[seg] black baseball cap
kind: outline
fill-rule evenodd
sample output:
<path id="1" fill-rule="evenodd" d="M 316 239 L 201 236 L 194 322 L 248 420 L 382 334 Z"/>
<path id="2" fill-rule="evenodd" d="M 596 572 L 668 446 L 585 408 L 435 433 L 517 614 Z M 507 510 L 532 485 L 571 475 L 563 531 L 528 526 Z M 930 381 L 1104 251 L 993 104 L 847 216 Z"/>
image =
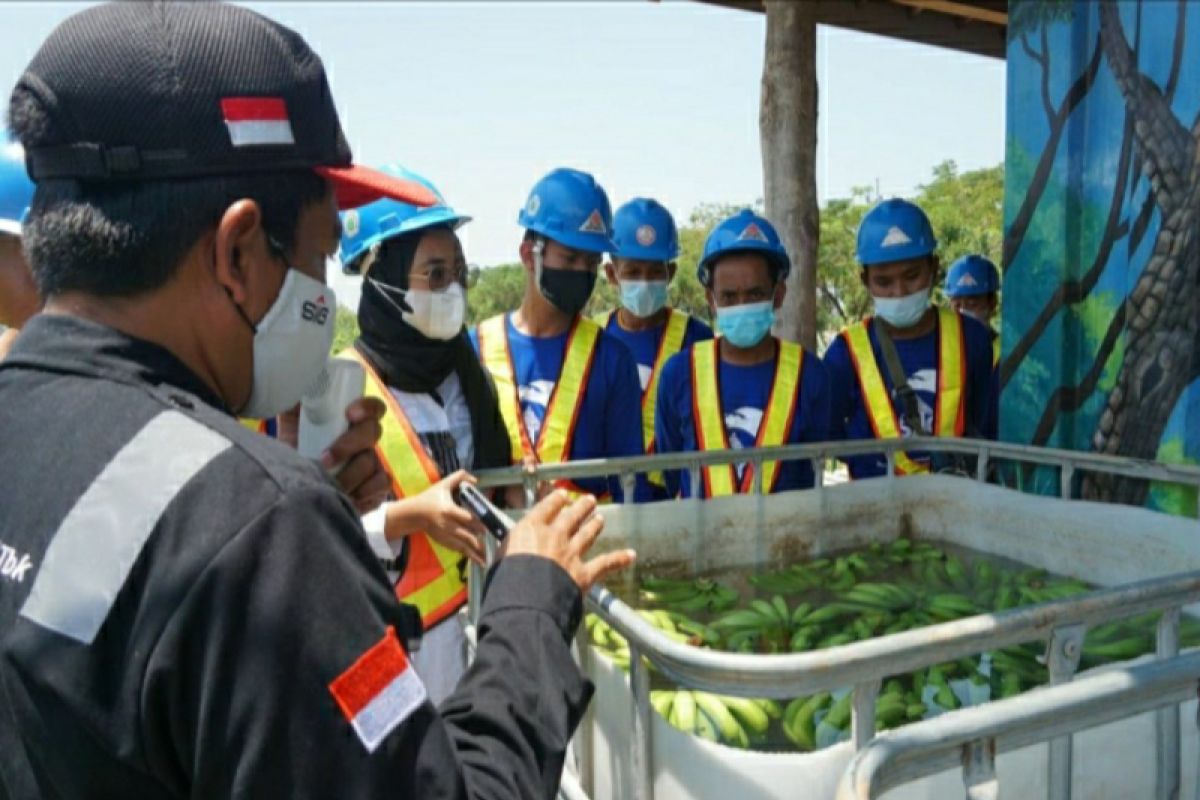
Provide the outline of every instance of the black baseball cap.
<path id="1" fill-rule="evenodd" d="M 238 175 L 256 172 L 311 169 L 333 182 L 340 208 L 352 208 L 386 197 L 417 205 L 434 205 L 438 200 L 425 186 L 352 163 L 321 60 L 296 32 L 242 7 L 210 2 L 121 2 L 92 7 L 65 20 L 47 38 L 16 85 L 41 105 L 49 124 L 26 147 L 27 170 L 34 181 L 63 178 L 114 182 Z"/>

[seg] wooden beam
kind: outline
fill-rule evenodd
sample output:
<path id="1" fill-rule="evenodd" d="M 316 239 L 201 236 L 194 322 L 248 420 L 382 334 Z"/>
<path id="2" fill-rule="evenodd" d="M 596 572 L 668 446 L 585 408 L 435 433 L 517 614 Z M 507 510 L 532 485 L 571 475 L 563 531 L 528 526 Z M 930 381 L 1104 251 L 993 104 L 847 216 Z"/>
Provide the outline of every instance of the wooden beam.
<path id="1" fill-rule="evenodd" d="M 958 0 L 890 0 L 897 4 L 907 6 L 915 9 L 932 11 L 999 26 L 1007 26 L 1008 16 L 1006 12 L 983 7 Z"/>
<path id="2" fill-rule="evenodd" d="M 1000 59 L 1005 58 L 1007 46 L 1006 25 L 972 24 L 964 17 L 947 13 L 921 13 L 930 9 L 895 0 L 796 0 L 810 6 L 818 24 L 829 25 L 892 38 Z M 991 0 L 969 4 L 961 0 L 943 0 L 956 6 L 992 14 L 1004 12 L 998 9 L 1008 8 L 1004 0 Z M 706 3 L 739 10 L 762 12 L 762 0 L 699 0 Z M 938 0 L 919 0 L 925 4 Z"/>

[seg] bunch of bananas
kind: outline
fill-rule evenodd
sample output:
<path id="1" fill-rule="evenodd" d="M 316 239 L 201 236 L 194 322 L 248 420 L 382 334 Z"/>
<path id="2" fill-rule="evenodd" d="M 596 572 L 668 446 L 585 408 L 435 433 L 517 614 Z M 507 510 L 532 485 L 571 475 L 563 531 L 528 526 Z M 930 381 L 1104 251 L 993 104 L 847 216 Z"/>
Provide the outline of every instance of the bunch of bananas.
<path id="1" fill-rule="evenodd" d="M 636 612 L 645 620 L 676 641 L 697 647 L 715 647 L 721 644 L 721 636 L 716 630 L 681 613 L 662 609 L 641 609 Z M 585 618 L 585 626 L 594 645 L 620 668 L 627 672 L 631 655 L 627 640 L 595 614 L 587 614 Z"/>
<path id="2" fill-rule="evenodd" d="M 691 690 L 656 690 L 650 692 L 650 701 L 655 710 L 675 728 L 714 742 L 718 742 L 743 749 L 765 741 L 772 720 L 780 719 L 782 712 L 777 702 L 769 699 L 751 699 Z"/>
<path id="3" fill-rule="evenodd" d="M 902 538 L 748 577 L 749 583 L 764 595 L 738 607 L 739 591 L 714 579 L 646 578 L 642 585 L 643 617 L 670 637 L 690 645 L 748 653 L 801 652 L 835 646 L 979 614 L 1065 599 L 1094 589 L 1083 581 L 1051 575 L 1042 569 L 1010 569 L 980 558 L 967 560 L 928 542 Z M 770 701 L 753 701 L 701 692 L 658 689 L 651 694 L 655 707 L 675 728 L 738 747 L 789 741 L 806 752 L 848 728 L 853 700 L 849 694 L 822 693 L 793 700 L 782 710 Z M 876 727 L 882 730 L 990 698 L 1006 698 L 1049 681 L 1042 655 L 1045 643 L 1029 643 L 990 651 L 981 658 L 965 658 L 887 680 L 876 703 Z M 1092 628 L 1084 640 L 1082 668 L 1128 659 L 1154 650 L 1156 612 Z M 627 670 L 630 652 L 624 638 L 592 616 L 587 622 L 593 641 L 616 663 Z M 1181 646 L 1200 645 L 1200 620 L 1183 617 Z"/>
<path id="4" fill-rule="evenodd" d="M 739 600 L 739 592 L 710 578 L 677 579 L 654 577 L 647 577 L 642 580 L 641 598 L 647 604 L 658 607 L 663 607 L 682 612 L 719 612 L 732 607 Z"/>
<path id="5" fill-rule="evenodd" d="M 727 648 L 736 652 L 776 653 L 811 649 L 822 630 L 821 626 L 852 612 L 848 607 L 832 604 L 817 607 L 812 603 L 805 602 L 791 608 L 781 595 L 774 595 L 771 600 L 753 599 L 747 608 L 729 613 L 713 621 L 712 627 L 725 633 Z M 819 646 L 830 646 L 847 642 L 822 640 Z"/>

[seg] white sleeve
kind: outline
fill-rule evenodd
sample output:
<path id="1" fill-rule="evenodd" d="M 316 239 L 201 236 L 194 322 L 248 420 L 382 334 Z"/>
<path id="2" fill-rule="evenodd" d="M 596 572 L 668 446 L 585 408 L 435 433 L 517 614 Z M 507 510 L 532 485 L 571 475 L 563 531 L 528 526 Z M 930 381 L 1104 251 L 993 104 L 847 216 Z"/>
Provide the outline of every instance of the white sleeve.
<path id="1" fill-rule="evenodd" d="M 369 544 L 378 559 L 386 564 L 391 564 L 403 553 L 407 537 L 401 537 L 394 541 L 388 540 L 385 534 L 387 509 L 393 504 L 385 501 L 380 507 L 360 517 Z M 393 584 L 399 580 L 400 573 L 389 568 L 386 571 Z"/>

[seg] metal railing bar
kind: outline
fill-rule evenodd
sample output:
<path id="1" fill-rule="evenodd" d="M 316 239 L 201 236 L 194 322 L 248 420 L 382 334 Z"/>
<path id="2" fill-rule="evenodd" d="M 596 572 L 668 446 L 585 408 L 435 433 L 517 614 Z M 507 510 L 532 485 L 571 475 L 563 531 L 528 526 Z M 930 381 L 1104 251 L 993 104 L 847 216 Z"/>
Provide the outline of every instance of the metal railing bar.
<path id="1" fill-rule="evenodd" d="M 1200 467 L 1083 452 L 962 438 L 914 437 L 900 440 L 854 440 L 800 444 L 754 449 L 668 453 L 537 465 L 531 472 L 520 466 L 480 471 L 477 476 L 482 487 L 524 484 L 528 487 L 530 481 L 589 478 L 632 472 L 690 469 L 694 467 L 734 463 L 751 459 L 783 461 L 805 460 L 823 456 L 830 457 L 883 454 L 891 458 L 899 450 L 979 455 L 985 450 L 988 460 L 1001 459 L 1135 477 L 1200 487 Z"/>
<path id="2" fill-rule="evenodd" d="M 593 586 L 586 604 L 644 654 L 665 675 L 683 685 L 719 693 L 753 697 L 789 698 L 867 682 L 888 675 L 905 673 L 982 652 L 1049 637 L 1055 628 L 1070 624 L 1091 625 L 1200 601 L 1200 570 L 1095 591 L 1075 597 L 994 614 L 984 614 L 817 651 L 774 655 L 731 653 L 698 648 L 672 640 L 603 587 Z"/>
<path id="3" fill-rule="evenodd" d="M 1200 651 L 1178 657 L 1109 670 L 1054 687 L 1038 688 L 1017 696 L 961 710 L 881 734 L 854 756 L 838 787 L 837 800 L 869 800 L 890 789 L 961 764 L 963 748 L 988 739 L 995 739 L 995 752 L 1004 753 L 1194 698 L 1200 681 Z"/>

